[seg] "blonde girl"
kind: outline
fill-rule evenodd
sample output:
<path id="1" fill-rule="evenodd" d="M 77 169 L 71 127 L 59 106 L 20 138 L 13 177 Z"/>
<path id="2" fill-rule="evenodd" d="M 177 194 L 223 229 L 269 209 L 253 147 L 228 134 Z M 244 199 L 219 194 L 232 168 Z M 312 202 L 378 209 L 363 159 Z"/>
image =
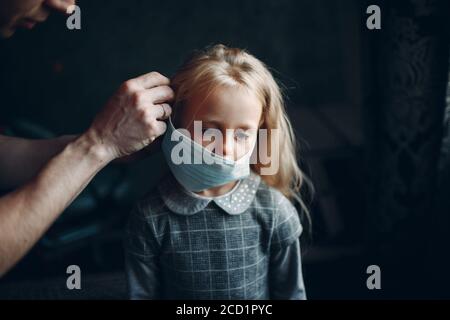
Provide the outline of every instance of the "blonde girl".
<path id="1" fill-rule="evenodd" d="M 130 299 L 307 299 L 303 279 L 299 237 L 303 228 L 293 202 L 297 201 L 307 213 L 299 192 L 305 178 L 297 163 L 294 134 L 286 113 L 280 88 L 265 65 L 245 50 L 216 45 L 193 54 L 181 67 L 170 82 L 175 94 L 173 119 L 167 122 L 167 130 L 162 142 L 162 149 L 170 171 L 157 187 L 137 204 L 130 217 L 125 240 L 127 277 Z M 196 155 L 203 157 L 201 162 L 191 160 Z M 263 161 L 262 154 L 270 155 L 269 161 Z"/>

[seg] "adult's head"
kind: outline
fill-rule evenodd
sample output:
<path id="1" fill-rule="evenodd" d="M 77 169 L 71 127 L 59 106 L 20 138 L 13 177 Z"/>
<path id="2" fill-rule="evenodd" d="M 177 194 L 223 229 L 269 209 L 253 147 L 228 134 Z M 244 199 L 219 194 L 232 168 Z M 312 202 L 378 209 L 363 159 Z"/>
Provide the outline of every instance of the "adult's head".
<path id="1" fill-rule="evenodd" d="M 31 29 L 38 23 L 45 21 L 52 11 L 57 11 L 66 13 L 68 7 L 75 4 L 75 0 L 0 0 L 0 37 L 7 38 L 13 35 L 17 28 Z"/>

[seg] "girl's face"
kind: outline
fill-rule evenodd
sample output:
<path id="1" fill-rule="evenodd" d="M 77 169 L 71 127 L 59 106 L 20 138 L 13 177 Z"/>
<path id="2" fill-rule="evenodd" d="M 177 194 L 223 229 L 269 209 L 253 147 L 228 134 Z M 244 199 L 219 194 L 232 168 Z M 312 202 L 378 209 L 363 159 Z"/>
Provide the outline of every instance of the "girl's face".
<path id="1" fill-rule="evenodd" d="M 250 151 L 255 144 L 257 137 L 257 132 L 261 121 L 263 108 L 261 103 L 258 97 L 239 85 L 235 87 L 220 87 L 214 91 L 205 99 L 204 95 L 196 95 L 181 108 L 181 113 L 180 126 L 187 129 L 190 132 L 192 139 L 201 144 L 206 148 L 228 159 L 237 160 Z M 194 133 L 194 121 L 201 121 L 202 137 Z M 216 139 L 217 135 L 221 135 L 222 139 Z"/>

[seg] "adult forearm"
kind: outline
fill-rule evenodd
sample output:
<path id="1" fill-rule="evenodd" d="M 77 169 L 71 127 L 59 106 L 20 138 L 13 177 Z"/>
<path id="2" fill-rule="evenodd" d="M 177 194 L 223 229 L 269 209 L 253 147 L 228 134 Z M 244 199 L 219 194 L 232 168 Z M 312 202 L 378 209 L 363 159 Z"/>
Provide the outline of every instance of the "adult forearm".
<path id="1" fill-rule="evenodd" d="M 156 72 L 151 72 L 123 83 L 96 117 L 86 133 L 67 145 L 64 150 L 50 160 L 31 181 L 0 199 L 0 276 L 12 267 L 38 240 L 60 214 L 84 188 L 98 171 L 111 161 L 130 155 L 146 147 L 165 132 L 166 128 L 165 120 L 171 115 L 171 107 L 166 103 L 173 99 L 175 93 L 169 86 L 169 79 Z M 24 165 L 17 155 L 13 157 L 2 157 L 5 151 L 1 147 L 8 147 L 8 140 L 0 136 L 0 162 L 0 168 L 5 165 L 20 171 Z M 7 162 L 17 157 L 17 163 L 8 164 Z M 41 163 L 47 163 L 46 158 Z M 9 159 L 2 164 L 2 160 Z"/>
<path id="2" fill-rule="evenodd" d="M 91 140 L 86 134 L 70 143 L 56 156 L 45 165 L 38 175 L 22 187 L 0 198 L 0 276 L 9 270 L 22 257 L 28 252 L 65 208 L 73 201 L 100 169 L 112 160 L 99 144 L 93 144 Z"/>
<path id="3" fill-rule="evenodd" d="M 37 140 L 18 138 L 14 137 L 0 136 L 0 190 L 5 190 L 12 189 L 27 182 L 36 175 L 39 171 L 50 159 L 63 150 L 68 143 L 76 139 L 76 135 L 67 135 L 54 138 Z"/>

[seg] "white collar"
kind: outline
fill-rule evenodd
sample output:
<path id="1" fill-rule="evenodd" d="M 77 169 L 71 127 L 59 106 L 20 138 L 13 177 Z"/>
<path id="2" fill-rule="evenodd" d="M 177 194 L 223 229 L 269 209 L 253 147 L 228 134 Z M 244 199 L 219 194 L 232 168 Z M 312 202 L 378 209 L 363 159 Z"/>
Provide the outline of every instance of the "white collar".
<path id="1" fill-rule="evenodd" d="M 247 210 L 254 198 L 260 182 L 260 176 L 252 172 L 249 176 L 243 179 L 239 180 L 232 190 L 223 195 L 216 197 L 209 197 L 201 196 L 185 189 L 178 183 L 171 173 L 170 173 L 163 179 L 158 187 L 160 193 L 165 203 L 170 210 L 176 213 L 184 215 L 192 215 L 202 210 L 212 201 L 223 210 L 229 214 L 240 214 Z"/>

